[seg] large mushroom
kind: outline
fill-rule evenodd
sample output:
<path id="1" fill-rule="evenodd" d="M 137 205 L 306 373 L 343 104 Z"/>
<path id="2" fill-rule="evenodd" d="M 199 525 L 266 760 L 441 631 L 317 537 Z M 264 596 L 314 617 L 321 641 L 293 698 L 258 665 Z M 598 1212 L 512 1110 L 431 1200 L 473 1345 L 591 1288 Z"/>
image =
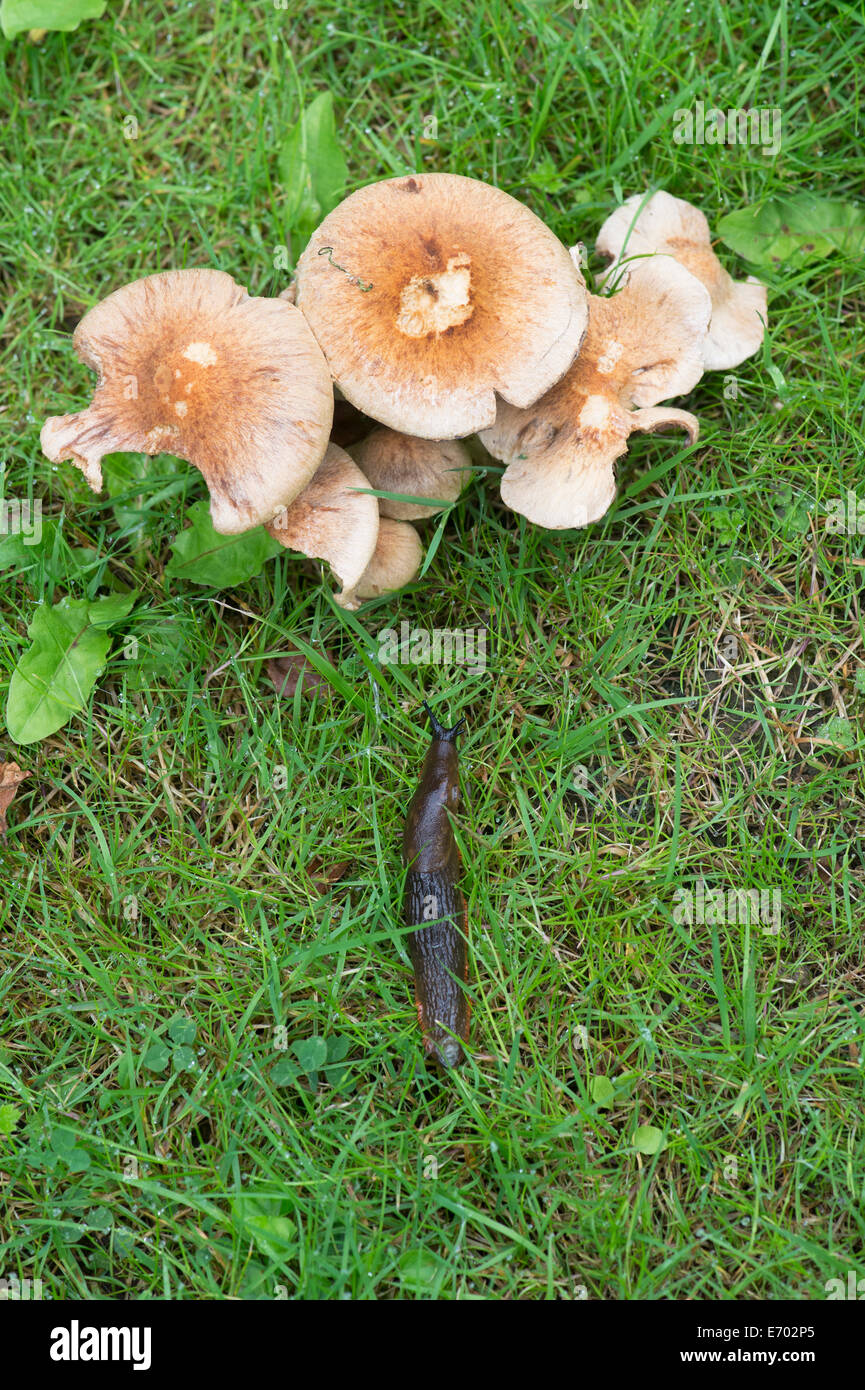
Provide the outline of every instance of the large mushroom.
<path id="1" fill-rule="evenodd" d="M 723 267 L 712 249 L 709 225 L 703 213 L 694 206 L 663 191 L 658 191 L 646 199 L 642 194 L 629 198 L 606 219 L 596 239 L 596 249 L 612 260 L 611 270 L 628 258 L 660 253 L 671 255 L 705 286 L 712 299 L 712 318 L 703 349 L 706 370 L 732 369 L 755 353 L 762 343 L 767 319 L 767 288 L 752 275 L 742 282 L 736 282 Z"/>
<path id="2" fill-rule="evenodd" d="M 690 391 L 703 374 L 702 348 L 711 311 L 710 295 L 694 277 L 668 255 L 633 263 L 627 270 L 625 287 L 612 296 L 590 295 L 588 332 L 579 357 L 564 378 L 528 411 L 500 403 L 495 425 L 480 435 L 490 454 L 508 465 L 500 483 L 504 503 L 533 522 L 552 530 L 585 526 L 603 516 L 616 494 L 614 460 L 626 452 L 629 434 L 682 428 L 694 444 L 699 434 L 698 420 L 686 411 L 658 406 L 659 401 Z"/>
<path id="3" fill-rule="evenodd" d="M 361 441 L 352 446 L 349 451 L 376 491 L 400 494 L 409 498 L 429 498 L 428 503 L 379 497 L 381 516 L 402 520 L 422 520 L 433 516 L 445 506 L 456 501 L 471 479 L 471 457 L 465 444 L 458 440 L 438 441 L 418 438 L 380 426 Z"/>
<path id="4" fill-rule="evenodd" d="M 110 452 L 170 453 L 195 465 L 208 483 L 213 528 L 224 534 L 238 533 L 270 520 L 299 494 L 315 474 L 327 447 L 333 412 L 332 383 L 326 362 L 300 311 L 282 299 L 253 298 L 226 273 L 205 268 L 156 273 L 120 288 L 84 315 L 72 339 L 78 355 L 100 375 L 91 405 L 83 412 L 47 419 L 41 433 L 42 448 L 52 462 L 73 461 L 96 492 L 102 487 L 101 459 Z"/>
<path id="5" fill-rule="evenodd" d="M 460 176 L 437 173 L 389 179 L 356 191 L 327 216 L 306 247 L 297 269 L 297 305 L 306 316 L 341 391 L 359 410 L 397 431 L 432 439 L 458 439 L 494 424 L 497 395 L 517 407 L 529 407 L 565 374 L 579 349 L 587 323 L 586 291 L 580 273 L 555 235 L 528 209 L 498 188 Z"/>

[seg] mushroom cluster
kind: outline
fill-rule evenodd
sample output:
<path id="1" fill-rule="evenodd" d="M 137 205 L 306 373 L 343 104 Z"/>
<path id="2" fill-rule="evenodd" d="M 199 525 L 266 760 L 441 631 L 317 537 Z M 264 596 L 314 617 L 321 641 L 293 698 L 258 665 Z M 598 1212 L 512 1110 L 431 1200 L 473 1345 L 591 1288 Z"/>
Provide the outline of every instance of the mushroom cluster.
<path id="1" fill-rule="evenodd" d="M 415 579 L 424 554 L 416 524 L 453 504 L 470 481 L 473 458 L 463 440 L 476 435 L 490 456 L 505 464 L 500 493 L 507 507 L 550 529 L 581 527 L 601 518 L 616 496 L 614 465 L 634 431 L 684 430 L 692 444 L 700 429 L 694 415 L 661 403 L 691 391 L 706 370 L 732 369 L 759 349 L 766 323 L 766 288 L 752 278 L 735 283 L 714 255 L 707 219 L 695 207 L 664 192 L 630 198 L 603 223 L 595 245 L 610 264 L 590 293 L 575 249 L 571 254 L 536 215 L 508 194 L 478 181 L 449 174 L 421 174 L 375 183 L 350 195 L 323 220 L 301 256 L 294 285 L 277 298 L 252 297 L 221 270 L 195 269 L 157 273 L 118 289 L 83 317 L 73 336 L 74 349 L 99 377 L 91 405 L 81 412 L 47 419 L 40 440 L 49 460 L 74 462 L 95 491 L 102 487 L 101 459 L 110 452 L 171 453 L 194 464 L 208 483 L 213 527 L 228 535 L 262 525 L 289 550 L 327 561 L 341 586 L 337 601 L 350 609 Z M 351 440 L 334 428 L 334 399 L 357 416 Z"/>

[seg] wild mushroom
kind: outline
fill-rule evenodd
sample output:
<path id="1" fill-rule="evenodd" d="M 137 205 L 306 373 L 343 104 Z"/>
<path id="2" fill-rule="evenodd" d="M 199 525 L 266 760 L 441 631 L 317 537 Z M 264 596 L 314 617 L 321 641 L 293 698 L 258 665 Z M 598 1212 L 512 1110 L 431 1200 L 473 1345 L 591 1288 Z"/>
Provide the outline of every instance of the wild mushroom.
<path id="1" fill-rule="evenodd" d="M 409 522 L 382 517 L 380 521 L 378 538 L 374 554 L 364 574 L 344 603 L 346 607 L 357 608 L 361 600 L 374 598 L 403 587 L 417 578 L 423 557 L 423 548 L 418 533 Z"/>
<path id="2" fill-rule="evenodd" d="M 465 445 L 458 440 L 436 441 L 418 438 L 381 426 L 348 450 L 375 490 L 431 499 L 429 504 L 378 498 L 381 516 L 402 520 L 421 520 L 432 516 L 457 499 L 471 478 L 471 457 Z"/>
<path id="3" fill-rule="evenodd" d="M 646 200 L 640 195 L 629 198 L 603 223 L 596 241 L 597 251 L 613 259 L 612 269 L 628 257 L 644 256 L 656 252 L 671 255 L 704 285 L 712 297 L 712 318 L 703 350 L 706 370 L 722 370 L 734 367 L 755 353 L 762 343 L 767 319 L 767 288 L 752 275 L 742 282 L 735 282 L 721 264 L 711 247 L 711 237 L 707 219 L 696 207 L 663 191 L 658 191 Z"/>
<path id="4" fill-rule="evenodd" d="M 95 492 L 102 487 L 101 459 L 110 452 L 170 453 L 197 466 L 208 484 L 213 528 L 224 534 L 239 533 L 269 520 L 299 494 L 314 474 L 326 451 L 333 412 L 332 380 L 319 347 L 299 310 L 281 299 L 253 298 L 228 275 L 217 270 L 191 269 L 154 274 L 120 288 L 88 312 L 75 329 L 73 343 L 77 354 L 100 375 L 91 405 L 80 413 L 49 418 L 41 430 L 42 449 L 52 462 L 73 461 Z"/>
<path id="5" fill-rule="evenodd" d="M 494 424 L 497 394 L 517 407 L 528 407 L 566 373 L 580 347 L 587 321 L 586 293 L 582 278 L 559 240 L 533 213 L 501 190 L 462 176 L 439 173 L 389 179 L 358 190 L 331 212 L 313 235 L 297 265 L 297 299 L 345 397 L 366 414 L 397 431 L 432 439 L 460 438 Z"/>
<path id="6" fill-rule="evenodd" d="M 537 524 L 552 529 L 582 527 L 602 517 L 615 497 L 614 460 L 625 453 L 631 432 L 683 428 L 693 445 L 700 431 L 696 417 L 682 410 L 656 406 L 663 399 L 690 391 L 703 372 L 701 350 L 711 310 L 710 296 L 700 283 L 670 257 L 658 256 L 630 266 L 626 286 L 613 296 L 590 296 L 588 332 L 579 357 L 565 377 L 531 409 L 521 411 L 501 402 L 494 427 L 481 433 L 481 440 L 492 455 L 508 465 L 500 483 L 504 503 Z"/>
<path id="7" fill-rule="evenodd" d="M 265 527 L 285 547 L 310 557 L 326 560 L 342 585 L 342 592 L 336 596 L 336 602 L 344 606 L 352 606 L 355 588 L 361 580 L 374 556 L 379 533 L 379 511 L 376 499 L 368 493 L 370 482 L 344 450 L 331 442 L 312 480 L 298 497 Z"/>

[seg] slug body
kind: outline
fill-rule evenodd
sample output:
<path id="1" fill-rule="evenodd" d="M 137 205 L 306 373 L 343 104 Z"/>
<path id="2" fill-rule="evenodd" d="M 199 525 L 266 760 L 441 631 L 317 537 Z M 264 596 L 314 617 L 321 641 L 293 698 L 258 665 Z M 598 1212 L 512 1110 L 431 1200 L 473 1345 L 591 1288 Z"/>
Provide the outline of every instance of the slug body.
<path id="1" fill-rule="evenodd" d="M 424 761 L 419 784 L 409 806 L 403 841 L 404 859 L 407 866 L 404 919 L 407 926 L 418 928 L 409 935 L 409 948 L 414 970 L 417 1011 L 427 1057 L 444 1067 L 453 1067 L 465 1059 L 460 1041 L 468 1038 L 470 1007 L 464 988 L 468 970 L 466 903 L 459 886 L 461 860 L 448 814 L 456 811 L 460 800 L 456 738 L 463 721 L 451 729 L 444 729 L 425 704 L 432 728 L 432 741 Z"/>

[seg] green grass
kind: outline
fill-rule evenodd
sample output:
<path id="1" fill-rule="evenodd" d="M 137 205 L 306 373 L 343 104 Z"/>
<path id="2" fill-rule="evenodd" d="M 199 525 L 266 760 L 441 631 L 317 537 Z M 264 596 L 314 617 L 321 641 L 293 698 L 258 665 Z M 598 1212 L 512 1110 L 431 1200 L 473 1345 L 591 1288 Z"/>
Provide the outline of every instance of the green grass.
<path id="1" fill-rule="evenodd" d="M 142 515 L 129 515 L 139 491 L 94 497 L 72 467 L 51 468 L 37 444 L 41 420 L 87 400 L 93 377 L 72 355 L 69 333 L 82 312 L 119 284 L 166 267 L 216 266 L 263 295 L 285 286 L 273 250 L 287 243 L 277 170 L 281 136 L 316 92 L 332 90 L 352 185 L 414 169 L 445 169 L 490 180 L 527 202 L 565 241 L 591 240 L 618 197 L 657 185 L 699 204 L 711 220 L 768 194 L 810 188 L 832 198 L 861 196 L 863 15 L 849 4 L 476 4 L 469 10 L 422 1 L 409 5 L 126 5 L 68 35 L 3 44 L 0 258 L 6 495 L 37 497 L 62 526 L 53 553 L 3 580 L 0 634 L 5 690 L 35 605 L 128 583 L 142 592 L 126 631 L 140 646 L 127 658 L 120 640 L 86 712 L 36 748 L 0 747 L 32 772 L 13 805 L 2 855 L 0 1099 L 21 1111 L 14 1133 L 0 1142 L 2 1274 L 41 1279 L 51 1297 L 316 1297 L 822 1299 L 826 1279 L 865 1273 L 863 1114 L 863 538 L 825 530 L 831 499 L 863 487 L 862 264 L 839 258 L 771 271 L 767 351 L 736 370 L 738 395 L 725 398 L 723 373 L 706 376 L 685 403 L 704 426 L 694 450 L 671 438 L 636 438 L 619 468 L 620 497 L 603 522 L 577 533 L 544 533 L 502 508 L 492 467 L 455 507 L 426 578 L 394 598 L 342 614 L 316 564 L 281 557 L 243 588 L 217 593 L 163 580 L 170 542 L 204 485 L 194 470 L 153 460 Z M 424 693 L 450 721 L 465 713 L 463 851 L 472 936 L 473 1058 L 445 1083 L 422 1070 L 401 911 L 401 824 L 426 744 L 417 704 Z M 404 620 L 425 626 L 489 628 L 488 669 L 375 667 L 376 632 Z M 673 111 L 695 102 L 782 109 L 782 153 L 673 143 Z M 706 884 L 781 891 L 782 929 L 675 922 L 676 891 Z M 297 639 L 327 649 L 338 674 L 334 693 L 277 700 L 265 664 Z M 289 1080 L 293 1046 L 326 1038 L 330 1070 Z M 638 1125 L 661 1128 L 667 1147 L 649 1157 L 633 1144 Z M 732 670 L 717 672 L 716 645 L 737 638 Z M 614 1083 L 612 1108 L 593 1099 L 597 1076 Z M 437 143 L 422 143 L 428 116 L 438 117 Z"/>

